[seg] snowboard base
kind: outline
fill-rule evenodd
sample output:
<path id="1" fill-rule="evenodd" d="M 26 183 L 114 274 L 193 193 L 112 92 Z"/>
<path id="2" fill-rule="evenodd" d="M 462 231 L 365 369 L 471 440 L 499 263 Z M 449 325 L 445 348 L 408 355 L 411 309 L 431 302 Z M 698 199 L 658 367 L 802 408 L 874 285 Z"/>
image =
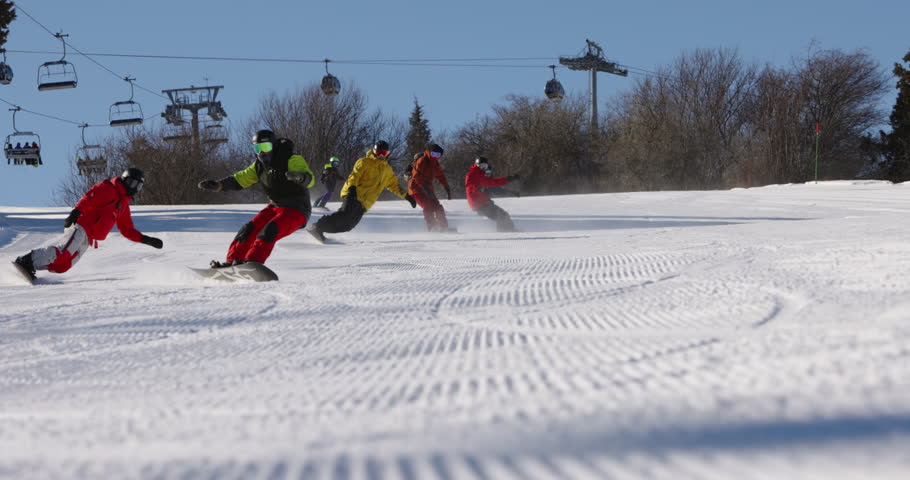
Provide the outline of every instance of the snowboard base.
<path id="1" fill-rule="evenodd" d="M 30 284 L 34 284 L 36 278 L 32 275 L 24 268 L 20 265 L 15 262 L 11 262 L 14 267 L 15 271 L 26 281 Z"/>
<path id="2" fill-rule="evenodd" d="M 242 264 L 232 266 L 217 268 L 191 268 L 189 269 L 201 277 L 219 281 L 230 282 L 250 281 L 257 282 L 277 281 L 278 277 L 276 273 L 261 263 L 253 262 L 247 262 Z"/>

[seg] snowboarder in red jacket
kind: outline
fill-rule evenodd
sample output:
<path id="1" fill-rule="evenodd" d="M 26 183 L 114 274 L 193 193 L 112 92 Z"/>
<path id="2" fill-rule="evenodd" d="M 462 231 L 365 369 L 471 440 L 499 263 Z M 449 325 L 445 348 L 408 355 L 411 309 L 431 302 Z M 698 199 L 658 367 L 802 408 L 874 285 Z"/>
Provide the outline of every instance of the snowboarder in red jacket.
<path id="1" fill-rule="evenodd" d="M 488 176 L 485 172 L 491 168 L 488 160 L 481 156 L 476 158 L 475 163 L 470 168 L 465 179 L 465 186 L 468 203 L 471 209 L 495 221 L 497 226 L 497 231 L 504 232 L 515 231 L 514 225 L 509 214 L 503 209 L 494 203 L 484 189 L 494 187 L 500 187 L 511 181 L 519 179 L 518 175 L 513 175 L 506 177 L 496 177 Z"/>
<path id="2" fill-rule="evenodd" d="M 452 194 L 443 170 L 439 161 L 444 152 L 443 147 L 431 142 L 421 156 L 414 161 L 408 184 L 408 192 L 422 208 L 426 226 L 429 231 L 445 231 L 449 230 L 445 211 L 436 196 L 433 184 L 434 180 L 439 182 L 445 190 L 448 199 L 452 200 Z"/>
<path id="3" fill-rule="evenodd" d="M 144 174 L 141 169 L 130 167 L 119 176 L 100 182 L 92 187 L 84 194 L 64 221 L 64 235 L 57 245 L 36 249 L 14 261 L 34 279 L 36 270 L 46 270 L 56 273 L 63 273 L 69 270 L 91 246 L 97 247 L 98 242 L 104 240 L 115 225 L 123 236 L 130 240 L 160 249 L 163 245 L 162 240 L 142 234 L 133 225 L 129 204 L 135 195 L 140 192 L 144 183 Z"/>

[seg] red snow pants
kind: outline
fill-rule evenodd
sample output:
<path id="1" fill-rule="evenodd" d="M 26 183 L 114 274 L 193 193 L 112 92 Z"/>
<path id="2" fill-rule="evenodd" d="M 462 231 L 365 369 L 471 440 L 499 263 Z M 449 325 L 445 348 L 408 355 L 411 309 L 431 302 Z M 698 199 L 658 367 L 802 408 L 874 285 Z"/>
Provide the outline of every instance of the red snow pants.
<path id="1" fill-rule="evenodd" d="M 255 216 L 252 220 L 243 226 L 235 237 L 228 250 L 227 261 L 252 261 L 260 263 L 264 263 L 271 253 L 277 240 L 286 237 L 306 224 L 308 219 L 304 214 L 296 209 L 268 205 Z"/>
<path id="2" fill-rule="evenodd" d="M 427 228 L 430 231 L 437 229 L 443 230 L 448 228 L 448 224 L 444 208 L 436 197 L 433 189 L 416 188 L 411 194 L 417 203 L 423 209 L 423 213 Z"/>

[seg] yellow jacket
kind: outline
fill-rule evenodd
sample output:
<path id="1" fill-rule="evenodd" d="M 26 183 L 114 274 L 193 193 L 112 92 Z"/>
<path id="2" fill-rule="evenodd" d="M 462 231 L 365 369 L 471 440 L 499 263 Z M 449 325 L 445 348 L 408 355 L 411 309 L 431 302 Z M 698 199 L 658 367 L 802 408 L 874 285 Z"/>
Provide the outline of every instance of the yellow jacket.
<path id="1" fill-rule="evenodd" d="M 377 158 L 370 149 L 365 156 L 357 160 L 341 191 L 341 197 L 347 196 L 350 187 L 356 187 L 357 198 L 365 210 L 369 210 L 376 201 L 384 188 L 404 199 L 406 192 L 398 185 L 398 179 L 393 170 L 387 161 Z"/>

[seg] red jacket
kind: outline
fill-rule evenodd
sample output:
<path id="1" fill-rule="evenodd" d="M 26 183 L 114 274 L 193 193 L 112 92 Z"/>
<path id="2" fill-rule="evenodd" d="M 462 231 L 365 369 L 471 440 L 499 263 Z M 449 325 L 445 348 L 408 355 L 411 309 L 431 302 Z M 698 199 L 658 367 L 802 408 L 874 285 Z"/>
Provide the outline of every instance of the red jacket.
<path id="1" fill-rule="evenodd" d="M 445 174 L 438 160 L 431 157 L 429 151 L 425 151 L 423 155 L 415 162 L 412 171 L 412 176 L 408 183 L 408 193 L 412 195 L 423 193 L 421 190 L 425 191 L 428 196 L 434 193 L 433 183 L 434 178 L 448 191 L 449 187 Z"/>
<path id="2" fill-rule="evenodd" d="M 77 223 L 84 228 L 89 239 L 92 243 L 104 240 L 115 224 L 122 235 L 135 242 L 140 242 L 142 235 L 133 225 L 129 204 L 132 199 L 127 193 L 119 177 L 100 182 L 89 189 L 76 204 L 74 208 L 82 213 L 77 219 Z"/>
<path id="3" fill-rule="evenodd" d="M 472 210 L 476 210 L 481 206 L 490 202 L 490 197 L 480 189 L 491 187 L 497 187 L 505 185 L 508 181 L 505 177 L 490 177 L 485 174 L 483 170 L 476 165 L 472 165 L 467 174 L 465 180 L 465 184 L 467 200 Z"/>

